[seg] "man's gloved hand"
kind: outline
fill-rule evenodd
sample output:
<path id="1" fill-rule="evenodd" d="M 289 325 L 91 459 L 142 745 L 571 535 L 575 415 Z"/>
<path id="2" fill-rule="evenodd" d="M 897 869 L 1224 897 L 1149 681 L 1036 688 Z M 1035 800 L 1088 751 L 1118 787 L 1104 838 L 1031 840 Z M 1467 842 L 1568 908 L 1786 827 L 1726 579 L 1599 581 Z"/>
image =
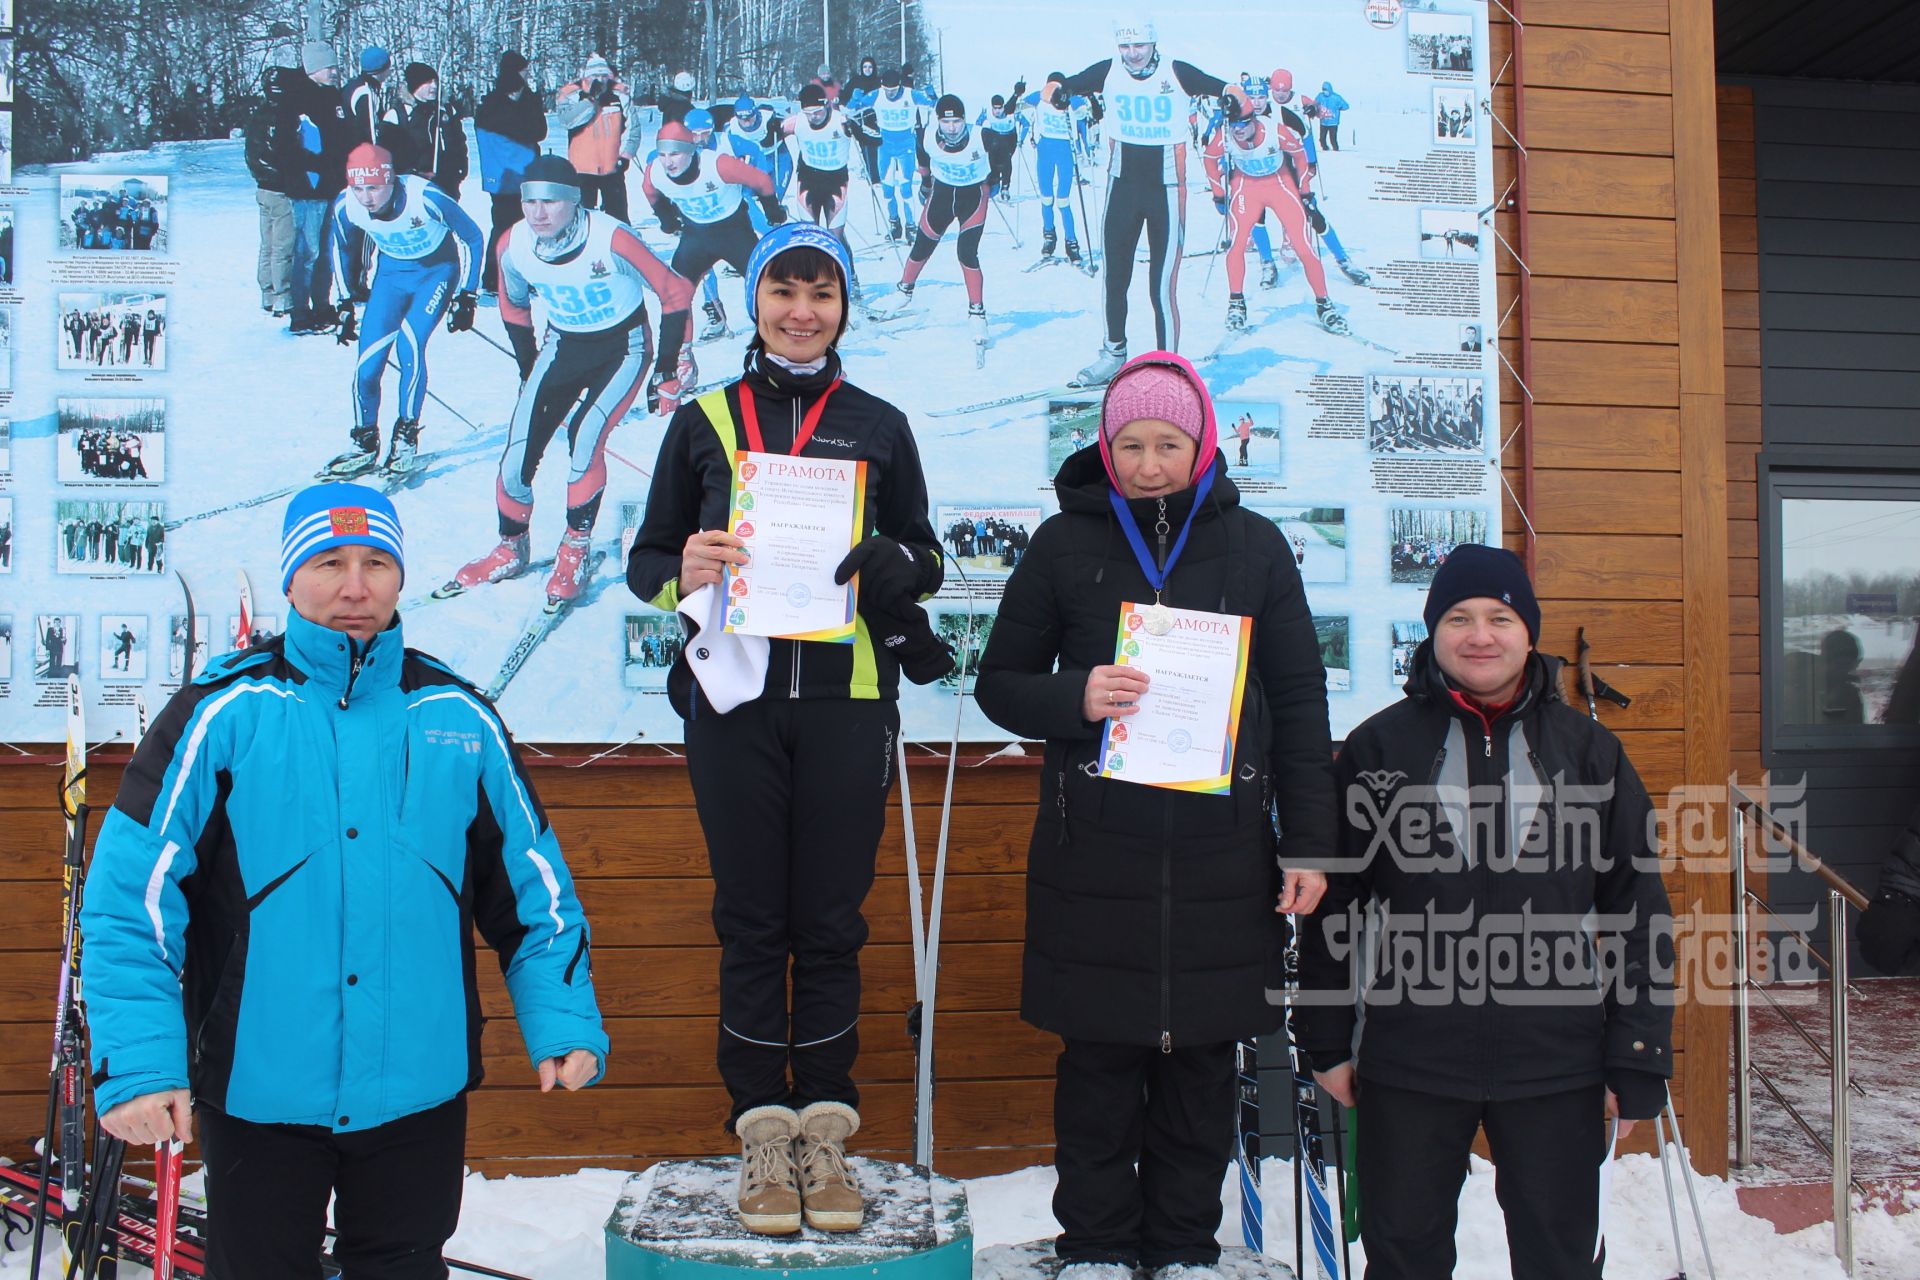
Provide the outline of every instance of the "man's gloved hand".
<path id="1" fill-rule="evenodd" d="M 354 343 L 358 337 L 357 323 L 353 300 L 347 299 L 335 304 L 334 308 L 337 319 L 336 341 L 340 345 L 348 345 Z"/>
<path id="2" fill-rule="evenodd" d="M 855 546 L 835 569 L 835 583 L 844 584 L 859 573 L 859 605 L 863 614 L 873 610 L 899 610 L 914 602 L 937 581 L 937 563 L 931 553 L 909 547 L 883 534 L 873 534 Z"/>
<path id="3" fill-rule="evenodd" d="M 628 171 L 632 162 L 632 158 L 623 154 L 617 157 L 615 173 L 623 174 Z"/>
<path id="4" fill-rule="evenodd" d="M 449 332 L 460 332 L 469 331 L 473 328 L 478 304 L 477 295 L 471 290 L 462 290 L 456 294 L 450 308 L 447 320 L 447 328 Z"/>
<path id="5" fill-rule="evenodd" d="M 1858 926 L 1858 936 L 1862 955 L 1881 973 L 1891 976 L 1920 971 L 1920 901 L 1896 889 L 1882 888 L 1872 899 Z"/>
<path id="6" fill-rule="evenodd" d="M 930 172 L 923 171 L 920 175 L 918 191 L 919 198 L 923 204 L 932 198 L 934 181 Z"/>

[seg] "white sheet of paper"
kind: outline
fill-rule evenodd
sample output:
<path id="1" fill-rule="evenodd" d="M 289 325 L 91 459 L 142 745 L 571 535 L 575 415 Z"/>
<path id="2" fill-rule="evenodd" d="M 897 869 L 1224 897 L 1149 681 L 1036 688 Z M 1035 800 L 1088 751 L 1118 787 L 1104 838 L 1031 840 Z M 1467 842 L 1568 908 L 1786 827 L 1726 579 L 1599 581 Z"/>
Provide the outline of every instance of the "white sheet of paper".
<path id="1" fill-rule="evenodd" d="M 728 529 L 743 541 L 751 558 L 746 566 L 730 566 L 723 584 L 727 597 L 726 630 L 750 635 L 851 643 L 855 632 L 856 582 L 836 586 L 833 572 L 859 538 L 864 502 L 866 463 L 744 451 L 739 454 Z"/>
<path id="2" fill-rule="evenodd" d="M 1138 669 L 1148 676 L 1149 686 L 1135 715 L 1106 721 L 1101 761 L 1102 776 L 1138 783 L 1209 792 L 1230 790 L 1234 739 L 1237 732 L 1251 622 L 1247 617 L 1172 608 L 1173 626 L 1164 636 L 1148 632 L 1138 604 L 1126 603 L 1121 610 L 1114 662 Z"/>
<path id="3" fill-rule="evenodd" d="M 1616 1118 L 1608 1121 L 1608 1133 L 1607 1148 L 1599 1169 L 1597 1233 L 1593 1256 L 1598 1257 L 1601 1248 L 1605 1242 L 1611 1187 L 1615 1165 L 1615 1155 L 1620 1121 Z"/>

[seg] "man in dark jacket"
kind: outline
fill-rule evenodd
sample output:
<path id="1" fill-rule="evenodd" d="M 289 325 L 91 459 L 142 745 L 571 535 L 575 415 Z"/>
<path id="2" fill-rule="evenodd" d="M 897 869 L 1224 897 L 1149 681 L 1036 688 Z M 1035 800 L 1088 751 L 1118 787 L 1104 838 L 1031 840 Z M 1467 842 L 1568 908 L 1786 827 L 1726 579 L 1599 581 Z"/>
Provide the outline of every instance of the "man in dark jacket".
<path id="1" fill-rule="evenodd" d="M 345 160 L 349 131 L 337 81 L 340 66 L 331 45 L 311 40 L 303 46 L 302 59 L 305 75 L 290 76 L 286 92 L 293 125 L 275 137 L 283 150 L 279 163 L 293 205 L 294 245 L 290 278 L 290 333 L 305 334 L 324 332 L 335 322 L 330 302 L 331 278 L 326 250 L 327 216 L 332 200 L 345 187 Z"/>
<path id="2" fill-rule="evenodd" d="M 526 57 L 511 49 L 500 56 L 493 88 L 482 98 L 474 117 L 483 185 L 492 200 L 492 221 L 482 282 L 484 295 L 493 296 L 499 289 L 499 252 L 505 233 L 524 217 L 519 192 L 525 165 L 533 160 L 547 133 L 547 119 L 538 97 L 530 91 L 525 75 L 529 65 Z"/>
<path id="3" fill-rule="evenodd" d="M 1884 861 L 1877 890 L 1858 926 L 1861 953 L 1877 969 L 1888 976 L 1920 972 L 1920 808 L 1916 808 L 1907 821 L 1907 826 Z"/>
<path id="4" fill-rule="evenodd" d="M 469 155 L 466 134 L 458 112 L 441 100 L 438 73 L 428 65 L 416 62 L 405 67 L 404 80 L 413 105 L 402 108 L 400 116 L 401 151 L 395 156 L 407 170 L 426 177 L 458 201 L 461 184 L 469 172 Z"/>
<path id="5" fill-rule="evenodd" d="M 1672 1069 L 1670 910 L 1649 836 L 1650 800 L 1615 736 L 1562 701 L 1558 661 L 1535 653 L 1541 612 L 1520 560 L 1502 549 L 1461 544 L 1434 576 L 1424 613 L 1430 636 L 1414 654 L 1404 700 L 1364 721 L 1345 742 L 1335 768 L 1342 822 L 1339 857 L 1325 900 L 1304 931 L 1296 1035 L 1328 1094 L 1361 1110 L 1357 1162 L 1369 1280 L 1425 1280 L 1453 1275 L 1456 1205 L 1476 1128 L 1488 1133 L 1514 1274 L 1534 1280 L 1598 1280 L 1598 1170 L 1610 1154 L 1604 1116 L 1618 1116 L 1621 1130 L 1659 1113 Z M 1356 1046 L 1355 977 L 1370 946 L 1375 957 Z M 1362 941 L 1362 916 L 1377 908 L 1370 944 Z"/>
<path id="6" fill-rule="evenodd" d="M 287 315 L 291 305 L 290 283 L 294 240 L 293 209 L 287 179 L 280 163 L 287 150 L 279 135 L 298 131 L 297 116 L 288 109 L 287 79 L 298 74 L 291 49 L 275 52 L 274 63 L 262 71 L 263 104 L 256 109 L 245 129 L 245 160 L 256 185 L 260 241 L 256 272 L 262 310 L 276 317 Z"/>

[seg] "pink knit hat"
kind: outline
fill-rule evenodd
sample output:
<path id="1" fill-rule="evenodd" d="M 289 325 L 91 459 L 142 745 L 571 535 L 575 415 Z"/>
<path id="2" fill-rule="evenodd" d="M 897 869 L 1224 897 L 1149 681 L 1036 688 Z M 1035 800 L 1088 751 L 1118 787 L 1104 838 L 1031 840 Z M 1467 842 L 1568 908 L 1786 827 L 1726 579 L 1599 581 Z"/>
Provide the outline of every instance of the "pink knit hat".
<path id="1" fill-rule="evenodd" d="M 1118 373 L 1107 393 L 1102 413 L 1102 434 L 1109 442 L 1127 425 L 1140 419 L 1158 419 L 1177 426 L 1198 444 L 1202 436 L 1205 416 L 1200 390 L 1179 370 L 1167 364 L 1136 364 Z"/>
<path id="2" fill-rule="evenodd" d="M 1129 361 L 1108 385 L 1102 408 L 1100 450 L 1109 474 L 1113 478 L 1110 442 L 1127 424 L 1144 419 L 1158 419 L 1175 425 L 1197 443 L 1193 476 L 1196 481 L 1212 464 L 1217 450 L 1217 434 L 1212 403 L 1199 374 L 1185 358 L 1167 351 L 1151 351 Z"/>

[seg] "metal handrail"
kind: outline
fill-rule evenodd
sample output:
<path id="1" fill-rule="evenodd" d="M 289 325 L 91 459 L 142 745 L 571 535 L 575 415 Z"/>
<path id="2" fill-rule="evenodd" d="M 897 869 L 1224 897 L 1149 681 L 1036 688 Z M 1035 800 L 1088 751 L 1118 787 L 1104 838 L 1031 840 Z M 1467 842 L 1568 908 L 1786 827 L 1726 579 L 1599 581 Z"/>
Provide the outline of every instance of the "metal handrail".
<path id="1" fill-rule="evenodd" d="M 1752 1165 L 1752 1080 L 1756 1077 L 1830 1160 L 1834 1223 L 1833 1250 L 1847 1275 L 1854 1275 L 1856 1264 L 1851 1192 L 1859 1187 L 1852 1176 L 1850 1094 L 1861 1091 L 1852 1081 L 1849 1060 L 1848 995 L 1848 906 L 1864 911 L 1869 900 L 1796 840 L 1784 823 L 1742 788 L 1730 783 L 1732 870 L 1733 874 L 1735 1001 L 1735 1166 Z M 1782 844 L 1802 866 L 1818 875 L 1827 888 L 1827 911 L 1831 957 L 1822 956 L 1809 945 L 1808 949 L 1828 972 L 1830 1052 L 1821 1053 L 1830 1070 L 1831 1141 L 1823 1140 L 1751 1059 L 1750 992 L 1757 990 L 1777 1008 L 1773 995 L 1750 979 L 1751 912 L 1754 908 L 1774 914 L 1746 888 L 1749 815 L 1762 824 L 1764 836 Z M 1789 1016 L 1788 1022 L 1812 1045 L 1811 1037 Z"/>

